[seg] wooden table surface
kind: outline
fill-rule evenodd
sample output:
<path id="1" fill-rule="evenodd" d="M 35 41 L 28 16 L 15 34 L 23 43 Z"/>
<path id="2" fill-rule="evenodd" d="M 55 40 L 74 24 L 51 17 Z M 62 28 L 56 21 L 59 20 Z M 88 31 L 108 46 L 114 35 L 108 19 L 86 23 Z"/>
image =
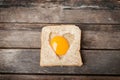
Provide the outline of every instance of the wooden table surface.
<path id="1" fill-rule="evenodd" d="M 120 80 L 120 0 L 0 0 L 0 80 Z M 80 27 L 82 31 L 81 52 L 84 65 L 81 67 L 41 67 L 39 66 L 40 54 L 40 39 L 41 31 L 42 27 L 43 27 L 47 25 L 59 25 L 62 24 L 72 24 L 76 25 Z"/>

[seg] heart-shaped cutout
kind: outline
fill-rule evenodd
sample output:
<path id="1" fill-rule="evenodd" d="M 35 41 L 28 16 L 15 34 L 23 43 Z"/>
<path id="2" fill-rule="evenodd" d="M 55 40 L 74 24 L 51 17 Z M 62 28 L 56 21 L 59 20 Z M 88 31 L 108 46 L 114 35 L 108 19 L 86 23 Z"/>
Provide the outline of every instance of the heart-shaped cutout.
<path id="1" fill-rule="evenodd" d="M 65 55 L 69 48 L 69 43 L 66 38 L 65 38 L 62 36 L 57 36 L 53 37 L 50 41 L 50 44 L 55 52 L 58 56 L 62 56 Z"/>
<path id="2" fill-rule="evenodd" d="M 52 48 L 58 57 L 60 57 L 66 54 L 69 49 L 70 45 L 72 42 L 74 38 L 74 36 L 72 34 L 68 33 L 63 34 L 62 36 L 57 34 L 58 33 L 51 33 L 50 36 L 50 44 Z"/>

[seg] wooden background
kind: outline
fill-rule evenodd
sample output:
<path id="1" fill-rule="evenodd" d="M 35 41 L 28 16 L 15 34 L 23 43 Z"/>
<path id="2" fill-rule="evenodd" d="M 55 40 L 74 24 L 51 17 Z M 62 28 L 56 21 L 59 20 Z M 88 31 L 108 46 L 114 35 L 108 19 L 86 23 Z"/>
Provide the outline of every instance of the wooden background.
<path id="1" fill-rule="evenodd" d="M 0 0 L 0 80 L 107 80 L 120 80 L 120 0 Z M 82 46 L 81 51 L 84 64 L 82 67 L 41 67 L 39 66 L 40 50 L 40 38 L 42 26 L 43 27 L 47 25 L 59 25 L 61 24 L 72 24 L 76 25 L 80 27 L 82 31 L 82 42 L 81 46 Z"/>

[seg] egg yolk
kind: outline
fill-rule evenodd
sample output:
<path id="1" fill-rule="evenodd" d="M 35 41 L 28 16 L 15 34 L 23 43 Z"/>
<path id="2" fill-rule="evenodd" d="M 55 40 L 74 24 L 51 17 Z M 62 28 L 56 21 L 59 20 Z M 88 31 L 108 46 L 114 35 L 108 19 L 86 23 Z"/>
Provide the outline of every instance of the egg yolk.
<path id="1" fill-rule="evenodd" d="M 65 55 L 69 47 L 69 43 L 68 43 L 67 39 L 63 38 L 65 37 L 60 36 L 57 36 L 53 37 L 50 41 L 50 45 L 51 45 L 53 49 L 56 53 L 58 56 L 62 56 Z"/>

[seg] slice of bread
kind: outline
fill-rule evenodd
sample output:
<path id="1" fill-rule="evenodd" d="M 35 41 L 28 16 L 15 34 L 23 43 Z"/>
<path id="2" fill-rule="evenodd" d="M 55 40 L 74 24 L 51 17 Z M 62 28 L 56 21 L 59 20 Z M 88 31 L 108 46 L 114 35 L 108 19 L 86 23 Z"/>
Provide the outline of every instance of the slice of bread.
<path id="1" fill-rule="evenodd" d="M 40 66 L 81 66 L 83 64 L 82 61 L 80 52 L 80 48 L 81 34 L 81 30 L 79 29 L 80 28 L 74 25 L 59 25 L 57 26 L 51 26 L 43 27 L 41 37 L 41 46 L 40 61 Z M 50 44 L 50 39 L 55 36 L 58 36 L 56 35 L 64 36 L 68 41 L 70 45 L 70 46 L 67 52 L 64 56 L 60 57 L 57 56 L 55 52 L 52 48 Z"/>

